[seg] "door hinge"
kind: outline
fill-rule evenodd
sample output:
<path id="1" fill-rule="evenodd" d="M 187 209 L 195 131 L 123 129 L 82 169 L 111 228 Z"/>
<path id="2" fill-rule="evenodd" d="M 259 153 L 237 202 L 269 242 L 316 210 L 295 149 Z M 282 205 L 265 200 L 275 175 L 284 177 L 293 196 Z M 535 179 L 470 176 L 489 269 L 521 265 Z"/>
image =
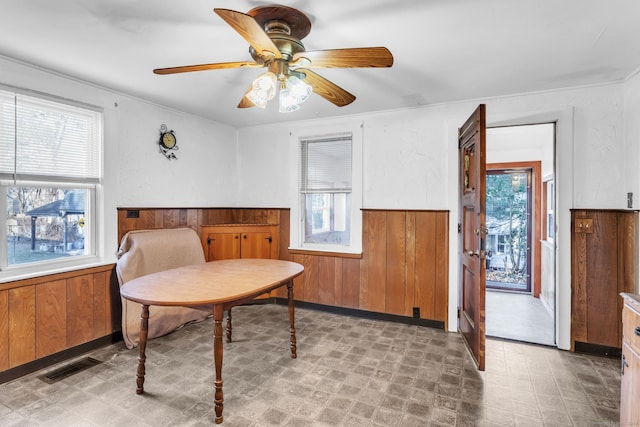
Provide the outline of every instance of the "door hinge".
<path id="1" fill-rule="evenodd" d="M 215 238 L 213 238 L 209 237 L 207 240 L 207 245 L 210 245 L 213 240 L 214 242 Z"/>
<path id="2" fill-rule="evenodd" d="M 458 227 L 457 230 L 458 228 L 458 233 L 461 233 L 462 231 L 462 224 L 460 223 L 458 223 Z"/>

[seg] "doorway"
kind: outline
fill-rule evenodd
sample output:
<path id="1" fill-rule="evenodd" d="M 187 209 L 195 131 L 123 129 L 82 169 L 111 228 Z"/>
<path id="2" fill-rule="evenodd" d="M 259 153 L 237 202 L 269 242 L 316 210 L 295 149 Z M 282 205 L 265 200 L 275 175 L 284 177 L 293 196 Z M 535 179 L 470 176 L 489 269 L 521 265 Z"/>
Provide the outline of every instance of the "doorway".
<path id="1" fill-rule="evenodd" d="M 531 244 L 532 225 L 531 220 L 533 216 L 532 207 L 532 178 L 533 172 L 532 168 L 515 168 L 511 169 L 497 168 L 488 163 L 486 173 L 486 222 L 487 232 L 486 251 L 486 289 L 491 289 L 518 292 L 531 292 L 531 259 L 532 255 Z"/>
<path id="2" fill-rule="evenodd" d="M 486 335 L 519 341 L 555 346 L 555 245 L 553 241 L 555 198 L 553 190 L 555 162 L 555 123 L 487 128 L 487 250 L 486 303 Z"/>

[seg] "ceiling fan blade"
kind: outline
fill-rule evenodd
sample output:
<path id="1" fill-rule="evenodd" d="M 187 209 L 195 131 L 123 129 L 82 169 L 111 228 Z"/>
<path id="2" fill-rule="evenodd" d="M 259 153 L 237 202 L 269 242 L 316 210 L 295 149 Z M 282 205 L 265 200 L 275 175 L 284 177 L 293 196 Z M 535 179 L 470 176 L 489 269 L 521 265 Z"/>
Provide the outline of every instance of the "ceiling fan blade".
<path id="1" fill-rule="evenodd" d="M 384 47 L 366 47 L 364 48 L 352 48 L 323 50 L 300 52 L 294 55 L 290 64 L 291 68 L 295 68 L 296 62 L 300 60 L 300 66 L 307 68 L 356 68 L 379 67 L 391 67 L 393 64 L 393 57 L 390 51 Z M 311 63 L 309 66 L 304 59 L 308 59 Z"/>
<path id="2" fill-rule="evenodd" d="M 339 107 L 345 106 L 353 102 L 356 98 L 355 96 L 328 80 L 321 76 L 307 69 L 298 69 L 296 70 L 306 75 L 305 76 L 304 81 L 313 87 L 313 91 L 327 100 Z"/>
<path id="3" fill-rule="evenodd" d="M 171 74 L 187 72 L 210 70 L 220 69 L 241 68 L 245 67 L 254 68 L 260 68 L 264 65 L 250 61 L 233 62 L 217 63 L 183 66 L 164 68 L 155 69 L 152 71 L 156 74 Z"/>
<path id="4" fill-rule="evenodd" d="M 272 56 L 276 58 L 281 58 L 281 54 L 277 47 L 253 17 L 243 13 L 227 9 L 215 8 L 214 11 L 237 32 L 260 54 L 266 56 Z"/>

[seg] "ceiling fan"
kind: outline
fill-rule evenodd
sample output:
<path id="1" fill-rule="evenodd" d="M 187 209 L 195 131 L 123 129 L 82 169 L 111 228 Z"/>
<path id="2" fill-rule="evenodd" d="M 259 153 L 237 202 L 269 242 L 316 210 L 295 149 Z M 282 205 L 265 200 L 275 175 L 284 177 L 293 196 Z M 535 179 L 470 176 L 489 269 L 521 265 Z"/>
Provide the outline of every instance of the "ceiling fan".
<path id="1" fill-rule="evenodd" d="M 310 32 L 311 22 L 305 14 L 291 7 L 279 5 L 269 5 L 252 8 L 247 14 L 233 10 L 217 8 L 213 10 L 250 44 L 249 51 L 254 61 L 225 62 L 154 69 L 155 74 L 169 74 L 207 70 L 237 68 L 267 68 L 267 72 L 256 78 L 238 104 L 238 108 L 263 107 L 279 90 L 280 112 L 295 111 L 310 95 L 312 91 L 339 107 L 348 105 L 356 99 L 354 95 L 311 70 L 319 68 L 349 68 L 392 67 L 394 57 L 386 47 L 352 48 L 306 51 L 301 41 Z"/>

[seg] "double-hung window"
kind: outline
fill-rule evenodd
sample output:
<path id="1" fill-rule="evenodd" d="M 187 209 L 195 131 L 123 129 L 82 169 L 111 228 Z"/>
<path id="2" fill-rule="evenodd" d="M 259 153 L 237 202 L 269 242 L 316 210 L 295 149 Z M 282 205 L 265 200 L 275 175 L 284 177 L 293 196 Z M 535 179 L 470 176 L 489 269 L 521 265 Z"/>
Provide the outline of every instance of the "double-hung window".
<path id="1" fill-rule="evenodd" d="M 319 244 L 350 245 L 350 211 L 352 187 L 352 139 L 351 134 L 347 134 L 315 139 L 306 139 L 301 141 L 301 195 L 304 201 L 304 228 L 303 232 L 304 244 Z"/>
<path id="2" fill-rule="evenodd" d="M 299 166 L 298 185 L 297 190 L 299 203 L 297 209 L 292 209 L 292 213 L 298 220 L 296 227 L 292 228 L 292 245 L 294 249 L 313 250 L 330 252 L 361 253 L 361 207 L 362 201 L 361 182 L 361 147 L 353 132 L 337 133 L 298 137 L 296 141 L 298 146 Z"/>
<path id="3" fill-rule="evenodd" d="M 0 270 L 13 270 L 43 271 L 75 264 L 88 256 L 96 254 L 96 192 L 101 179 L 102 113 L 96 108 L 50 97 L 0 89 L 0 226 L 0 236 L 4 247 L 0 254 Z"/>

